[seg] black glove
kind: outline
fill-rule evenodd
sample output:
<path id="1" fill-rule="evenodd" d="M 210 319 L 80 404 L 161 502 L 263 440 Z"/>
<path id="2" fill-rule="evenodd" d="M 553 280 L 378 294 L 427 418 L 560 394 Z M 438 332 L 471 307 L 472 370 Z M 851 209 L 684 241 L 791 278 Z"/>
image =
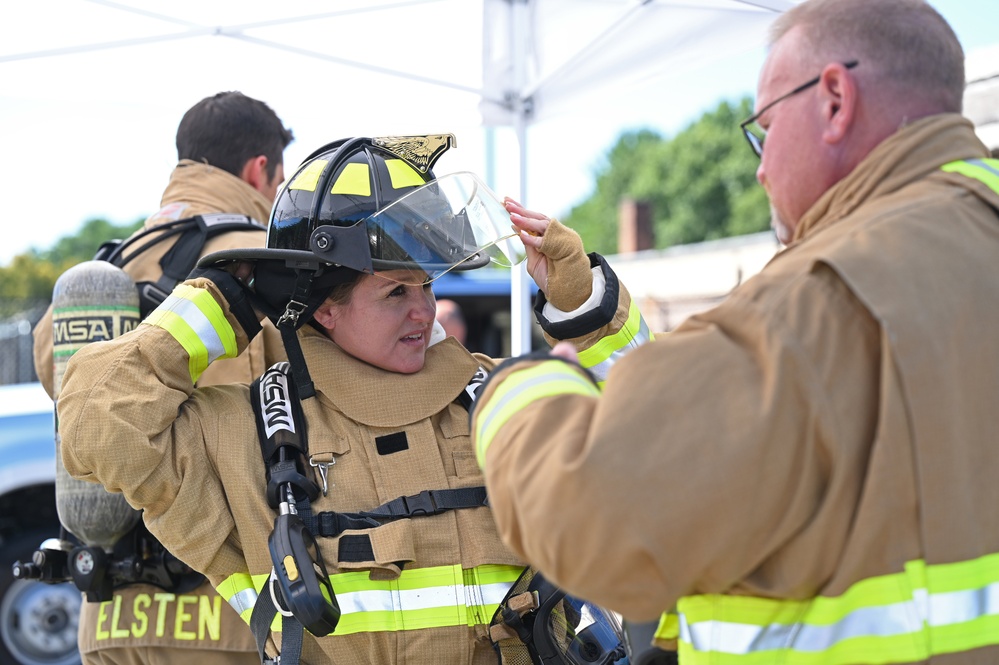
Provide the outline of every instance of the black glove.
<path id="1" fill-rule="evenodd" d="M 204 278 L 210 280 L 219 290 L 228 303 L 230 310 L 236 318 L 248 338 L 252 340 L 261 330 L 261 326 L 251 301 L 252 293 L 246 285 L 227 271 L 219 268 L 196 268 L 188 275 L 188 279 Z"/>

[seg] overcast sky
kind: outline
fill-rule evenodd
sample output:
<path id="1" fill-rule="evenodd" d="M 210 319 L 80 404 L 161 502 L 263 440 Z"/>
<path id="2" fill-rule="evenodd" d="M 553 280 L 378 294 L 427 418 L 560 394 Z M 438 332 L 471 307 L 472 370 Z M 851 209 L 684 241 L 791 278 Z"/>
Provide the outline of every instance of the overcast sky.
<path id="1" fill-rule="evenodd" d="M 71 44 L 123 39 L 153 20 L 115 11 L 106 0 L 50 0 L 44 3 L 3 3 L 0 14 L 0 191 L 7 215 L 5 240 L 0 245 L 0 266 L 31 247 L 45 249 L 63 235 L 74 233 L 89 218 L 102 217 L 116 223 L 132 222 L 153 212 L 176 160 L 174 137 L 181 114 L 197 100 L 222 89 L 237 89 L 268 102 L 297 135 L 284 157 L 289 171 L 317 147 L 340 136 L 454 132 L 459 146 L 441 159 L 437 172 L 472 170 L 491 178 L 500 194 L 518 194 L 516 136 L 511 128 L 482 129 L 475 98 L 462 91 L 438 90 L 433 95 L 395 81 L 386 84 L 374 77 L 362 86 L 336 83 L 337 104 L 314 103 L 329 84 L 315 75 L 325 63 L 281 53 L 259 64 L 261 47 L 214 37 L 82 54 L 12 61 L 3 56 Z M 671 136 L 724 99 L 733 100 L 753 94 L 763 51 L 755 48 L 735 57 L 585 103 L 569 112 L 529 126 L 527 134 L 527 204 L 553 215 L 563 214 L 589 194 L 602 157 L 623 130 L 649 127 Z M 929 0 L 949 20 L 968 52 L 999 42 L 999 0 Z M 405 28 L 404 19 L 399 26 L 372 26 L 355 34 L 327 35 L 321 38 L 337 41 L 357 40 L 358 58 L 377 51 L 387 43 L 406 43 L 401 58 L 432 59 L 437 41 L 457 42 L 470 36 L 455 33 L 444 19 L 437 34 L 391 37 L 391 28 Z M 199 6 L 188 0 L 129 0 L 130 5 L 180 16 L 185 6 Z M 375 107 L 367 102 L 369 85 L 388 86 L 398 102 Z M 434 63 L 443 76 L 469 68 L 469 63 L 453 60 Z M 180 70 L 164 76 L 153 64 L 177 60 Z M 440 0 L 436 5 L 458 13 L 470 4 Z M 292 6 L 315 8 L 316 4 L 285 0 L 292 16 Z M 475 17 L 451 16 L 453 26 Z M 111 76 L 115 86 L 108 91 L 101 87 Z M 490 166 L 488 145 L 497 158 Z M 251 6 L 216 3 L 230 8 Z"/>

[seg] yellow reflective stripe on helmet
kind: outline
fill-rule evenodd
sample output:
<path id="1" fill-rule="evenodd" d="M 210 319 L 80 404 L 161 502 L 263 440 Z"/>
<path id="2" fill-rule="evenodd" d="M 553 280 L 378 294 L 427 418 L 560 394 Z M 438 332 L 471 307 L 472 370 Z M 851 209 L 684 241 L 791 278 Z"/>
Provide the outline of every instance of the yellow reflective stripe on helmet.
<path id="1" fill-rule="evenodd" d="M 371 182 L 369 165 L 360 163 L 348 163 L 343 168 L 330 189 L 330 194 L 352 195 L 370 197 L 371 193 Z"/>
<path id="2" fill-rule="evenodd" d="M 995 192 L 999 194 L 999 160 L 993 159 L 974 159 L 957 161 L 946 164 L 941 167 L 942 171 L 957 173 L 978 180 L 986 185 Z"/>
<path id="3" fill-rule="evenodd" d="M 566 363 L 561 361 L 547 361 L 523 370 L 513 372 L 498 387 L 487 403 L 480 406 L 476 414 L 476 455 L 480 468 L 484 468 L 486 452 L 497 431 L 515 414 L 534 401 L 548 397 L 566 394 L 597 396 L 599 392 L 597 386 Z"/>
<path id="4" fill-rule="evenodd" d="M 422 186 L 426 182 L 413 167 L 404 161 L 399 159 L 386 159 L 385 162 L 390 178 L 390 182 L 393 189 L 398 189 L 406 187 Z"/>
<path id="5" fill-rule="evenodd" d="M 320 177 L 329 160 L 317 159 L 311 162 L 296 175 L 288 187 L 289 190 L 298 190 L 311 192 L 315 192 Z"/>
<path id="6" fill-rule="evenodd" d="M 181 284 L 142 323 L 165 329 L 177 340 L 189 355 L 189 368 L 192 384 L 196 383 L 201 374 L 215 359 L 237 357 L 238 351 L 235 334 L 221 307 L 208 290 Z"/>
<path id="7" fill-rule="evenodd" d="M 624 355 L 631 350 L 653 340 L 653 336 L 648 327 L 636 304 L 632 299 L 629 309 L 628 318 L 623 327 L 615 334 L 605 337 L 592 346 L 579 352 L 580 365 L 591 371 L 597 379 L 599 387 L 603 386 L 610 368 Z"/>
<path id="8" fill-rule="evenodd" d="M 249 624 L 252 611 L 258 596 L 258 591 L 269 576 L 252 576 L 247 573 L 237 573 L 227 578 L 215 588 L 221 597 L 227 601 L 246 623 Z M 261 581 L 255 578 L 262 578 Z"/>
<path id="9" fill-rule="evenodd" d="M 853 585 L 840 597 L 818 597 L 809 601 L 782 601 L 761 598 L 713 595 L 689 597 L 680 599 L 680 661 L 686 664 L 734 665 L 779 662 L 789 665 L 845 665 L 858 662 L 877 664 L 924 660 L 932 656 L 999 645 L 999 553 L 969 561 L 931 566 L 920 560 L 907 563 L 904 572 L 863 580 Z"/>
<path id="10" fill-rule="evenodd" d="M 403 570 L 396 580 L 371 580 L 368 571 L 335 574 L 330 577 L 342 615 L 333 634 L 340 635 L 368 632 L 400 631 L 459 625 L 487 625 L 504 597 L 523 571 L 521 566 L 486 565 L 464 571 L 459 565 Z"/>

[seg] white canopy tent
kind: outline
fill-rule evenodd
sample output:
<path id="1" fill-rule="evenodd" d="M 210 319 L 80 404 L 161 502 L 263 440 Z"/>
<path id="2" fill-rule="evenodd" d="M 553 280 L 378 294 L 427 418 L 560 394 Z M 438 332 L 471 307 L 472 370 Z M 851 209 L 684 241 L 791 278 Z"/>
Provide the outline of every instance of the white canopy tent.
<path id="1" fill-rule="evenodd" d="M 180 115 L 196 100 L 220 90 L 237 89 L 268 102 L 297 134 L 295 146 L 303 157 L 320 144 L 342 136 L 445 132 L 460 128 L 501 127 L 515 138 L 500 145 L 486 139 L 476 163 L 474 149 L 464 169 L 482 170 L 495 188 L 497 153 L 512 147 L 516 154 L 517 185 L 496 190 L 515 193 L 529 206 L 528 129 L 541 121 L 568 116 L 629 88 L 668 80 L 669 76 L 759 47 L 771 19 L 800 0 L 340 0 L 316 12 L 316 4 L 298 0 L 279 3 L 248 0 L 236 4 L 185 0 L 53 0 L 43 3 L 10 3 L 0 10 L 0 77 L 5 105 L 15 100 L 34 121 L 40 112 L 49 118 L 44 137 L 34 137 L 39 150 L 51 152 L 55 164 L 85 166 L 103 152 L 119 154 L 119 168 L 135 171 L 145 165 L 143 155 L 129 152 L 154 122 L 174 130 Z M 530 350 L 530 322 L 525 271 L 515 271 L 512 308 L 514 355 Z M 108 188 L 107 196 L 116 196 L 114 168 L 95 172 L 56 170 L 38 177 L 90 178 L 87 188 Z M 89 128 L 110 115 L 117 119 L 113 135 L 95 137 Z M 156 164 L 149 192 L 158 192 L 171 165 Z"/>

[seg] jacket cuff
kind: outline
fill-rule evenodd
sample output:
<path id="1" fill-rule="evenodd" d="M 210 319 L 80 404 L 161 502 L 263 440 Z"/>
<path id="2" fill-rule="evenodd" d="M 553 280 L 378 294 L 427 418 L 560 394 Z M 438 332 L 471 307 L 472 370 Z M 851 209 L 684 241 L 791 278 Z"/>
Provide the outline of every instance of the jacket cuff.
<path id="1" fill-rule="evenodd" d="M 201 278 L 209 280 L 217 289 L 229 306 L 229 310 L 235 318 L 250 341 L 261 331 L 261 325 L 250 300 L 249 294 L 245 286 L 230 273 L 224 270 L 216 268 L 197 268 L 188 275 L 189 280 Z"/>
<path id="2" fill-rule="evenodd" d="M 596 253 L 590 253 L 589 257 L 591 267 L 599 267 L 605 281 L 605 289 L 598 306 L 568 320 L 553 322 L 544 315 L 544 307 L 548 301 L 543 292 L 538 292 L 535 301 L 534 310 L 536 319 L 544 332 L 553 338 L 559 340 L 571 339 L 584 336 L 601 329 L 612 321 L 618 309 L 620 287 L 618 278 L 604 258 Z"/>

